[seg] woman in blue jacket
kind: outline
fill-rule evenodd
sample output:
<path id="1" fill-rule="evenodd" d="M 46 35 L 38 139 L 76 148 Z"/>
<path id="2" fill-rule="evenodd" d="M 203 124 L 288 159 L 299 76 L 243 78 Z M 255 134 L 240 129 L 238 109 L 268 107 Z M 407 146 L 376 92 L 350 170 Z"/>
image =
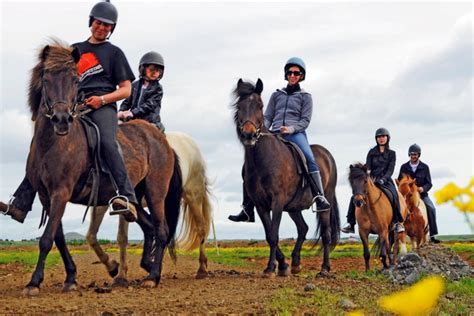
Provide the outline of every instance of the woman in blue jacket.
<path id="1" fill-rule="evenodd" d="M 310 185 L 318 211 L 326 211 L 331 207 L 324 195 L 324 193 L 319 168 L 309 144 L 305 130 L 306 130 L 310 123 L 313 109 L 312 95 L 300 88 L 300 83 L 305 79 L 306 71 L 306 67 L 304 62 L 301 58 L 293 57 L 288 60 L 284 67 L 285 78 L 288 82 L 287 86 L 282 89 L 277 89 L 272 95 L 264 114 L 265 125 L 272 133 L 280 133 L 283 138 L 298 145 L 305 156 L 310 174 Z M 254 205 L 244 190 L 243 210 L 237 215 L 232 215 L 228 218 L 233 221 L 254 222 Z"/>

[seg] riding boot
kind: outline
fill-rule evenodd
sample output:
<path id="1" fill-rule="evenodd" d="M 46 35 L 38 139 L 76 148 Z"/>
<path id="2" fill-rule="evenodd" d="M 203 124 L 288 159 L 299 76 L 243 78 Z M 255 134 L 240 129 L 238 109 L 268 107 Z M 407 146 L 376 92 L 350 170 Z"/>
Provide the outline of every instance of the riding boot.
<path id="1" fill-rule="evenodd" d="M 255 219 L 254 204 L 246 192 L 245 187 L 243 187 L 243 201 L 242 208 L 241 212 L 237 215 L 229 215 L 228 219 L 235 222 L 255 222 Z"/>
<path id="2" fill-rule="evenodd" d="M 324 194 L 322 182 L 320 174 L 320 171 L 310 172 L 310 184 L 311 188 L 314 198 L 313 197 L 313 202 L 317 202 L 316 203 L 317 212 L 328 211 L 331 207 L 329 203 L 325 197 Z"/>
<path id="3" fill-rule="evenodd" d="M 404 220 L 402 215 L 398 198 L 398 195 L 396 195 L 396 197 L 392 206 L 393 208 L 395 220 L 395 229 L 397 233 L 401 233 L 405 231 L 404 225 L 403 224 Z"/>
<path id="4" fill-rule="evenodd" d="M 18 222 L 23 223 L 28 213 L 32 208 L 33 203 L 36 195 L 36 191 L 35 191 L 27 177 L 25 176 L 22 182 L 15 192 L 13 198 L 6 204 L 0 201 L 0 212 L 11 217 Z"/>
<path id="5" fill-rule="evenodd" d="M 352 196 L 351 198 L 347 215 L 347 222 L 341 229 L 342 232 L 347 233 L 355 233 L 355 228 L 354 228 L 356 223 L 355 214 L 355 209 L 354 200 Z"/>

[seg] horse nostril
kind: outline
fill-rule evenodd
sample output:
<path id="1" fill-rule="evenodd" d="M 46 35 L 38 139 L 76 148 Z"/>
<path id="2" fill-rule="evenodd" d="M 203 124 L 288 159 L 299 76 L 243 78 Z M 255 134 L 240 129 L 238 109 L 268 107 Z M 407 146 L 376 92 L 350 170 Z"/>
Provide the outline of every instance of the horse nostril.
<path id="1" fill-rule="evenodd" d="M 68 118 L 68 122 L 71 123 L 72 123 L 74 119 L 72 115 L 69 115 Z"/>
<path id="2" fill-rule="evenodd" d="M 55 124 L 59 122 L 59 119 L 56 114 L 53 114 L 51 118 L 52 123 L 56 123 Z"/>

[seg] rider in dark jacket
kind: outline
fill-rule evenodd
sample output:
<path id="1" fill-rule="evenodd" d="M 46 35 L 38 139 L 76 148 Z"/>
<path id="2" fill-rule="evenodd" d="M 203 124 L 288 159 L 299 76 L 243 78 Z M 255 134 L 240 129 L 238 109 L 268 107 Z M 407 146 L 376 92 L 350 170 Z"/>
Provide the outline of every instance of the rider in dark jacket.
<path id="1" fill-rule="evenodd" d="M 429 225 L 430 241 L 434 243 L 439 243 L 440 241 L 434 236 L 438 234 L 438 230 L 436 220 L 436 209 L 427 192 L 432 188 L 430 170 L 427 164 L 423 163 L 419 158 L 421 155 L 421 150 L 420 145 L 414 144 L 409 147 L 408 153 L 410 160 L 401 166 L 398 178 L 400 181 L 404 174 L 409 176 L 415 180 L 421 198 L 424 202 L 427 208 L 428 223 Z"/>
<path id="2" fill-rule="evenodd" d="M 158 52 L 150 51 L 140 59 L 139 66 L 140 79 L 132 83 L 132 92 L 129 98 L 125 99 L 121 105 L 117 117 L 121 119 L 133 118 L 145 120 L 157 126 L 162 131 L 166 130 L 161 121 L 160 113 L 163 94 L 163 88 L 159 81 L 163 76 L 165 67 L 163 57 Z"/>
<path id="3" fill-rule="evenodd" d="M 311 94 L 301 89 L 299 83 L 305 79 L 306 67 L 303 61 L 297 57 L 293 57 L 288 60 L 284 67 L 285 75 L 288 84 L 284 89 L 279 89 L 273 93 L 264 114 L 265 125 L 271 132 L 278 133 L 285 139 L 294 143 L 299 147 L 305 156 L 307 163 L 310 176 L 310 181 L 309 181 L 316 205 L 316 209 L 320 212 L 329 210 L 330 205 L 325 197 L 319 169 L 312 151 L 309 145 L 305 131 L 310 124 L 313 108 L 313 104 Z M 254 222 L 254 206 L 244 189 L 243 210 L 237 215 L 228 216 L 230 220 L 238 222 Z"/>
<path id="4" fill-rule="evenodd" d="M 375 134 L 377 145 L 368 152 L 366 160 L 366 164 L 368 171 L 378 187 L 390 191 L 393 197 L 391 200 L 394 214 L 394 219 L 393 221 L 396 225 L 396 231 L 399 233 L 404 231 L 403 222 L 404 220 L 401 213 L 398 196 L 398 191 L 392 179 L 391 178 L 393 174 L 396 161 L 396 153 L 389 148 L 390 134 L 388 130 L 384 128 L 378 128 Z M 351 198 L 347 215 L 348 223 L 341 228 L 341 232 L 350 233 L 354 233 L 354 227 L 356 222 L 355 215 L 355 206 L 352 196 Z"/>

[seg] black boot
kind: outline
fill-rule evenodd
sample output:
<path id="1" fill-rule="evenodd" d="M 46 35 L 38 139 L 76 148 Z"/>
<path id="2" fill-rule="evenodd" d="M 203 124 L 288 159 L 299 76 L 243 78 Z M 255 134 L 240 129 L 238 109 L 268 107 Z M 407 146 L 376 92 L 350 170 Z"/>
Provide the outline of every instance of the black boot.
<path id="1" fill-rule="evenodd" d="M 237 215 L 229 215 L 228 219 L 235 222 L 255 222 L 255 218 L 254 205 L 250 198 L 246 192 L 245 187 L 243 189 L 243 196 L 242 211 Z"/>
<path id="2" fill-rule="evenodd" d="M 6 215 L 13 217 L 11 218 L 21 223 L 23 223 L 26 217 L 28 211 L 24 211 L 19 208 L 15 206 L 10 202 L 7 204 L 0 202 L 0 212 Z"/>
<path id="3" fill-rule="evenodd" d="M 310 173 L 311 179 L 313 181 L 310 181 L 312 192 L 313 192 L 314 200 L 316 203 L 317 212 L 327 211 L 331 208 L 330 204 L 325 197 L 322 183 L 320 174 L 319 170 L 314 172 Z"/>
<path id="4" fill-rule="evenodd" d="M 355 233 L 355 225 L 356 221 L 355 214 L 355 208 L 353 195 L 350 200 L 347 216 L 347 222 L 341 229 L 342 232 L 347 233 Z"/>

